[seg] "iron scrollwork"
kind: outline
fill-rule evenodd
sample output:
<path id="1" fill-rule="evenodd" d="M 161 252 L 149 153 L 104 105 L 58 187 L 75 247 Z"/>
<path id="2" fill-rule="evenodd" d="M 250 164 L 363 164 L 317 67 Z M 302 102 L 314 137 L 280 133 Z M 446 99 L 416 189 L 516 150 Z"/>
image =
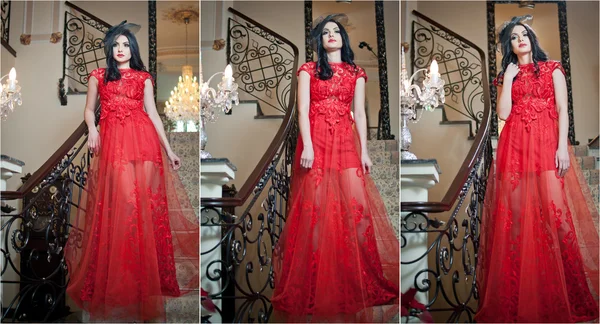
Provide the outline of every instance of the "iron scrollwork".
<path id="1" fill-rule="evenodd" d="M 484 147 L 479 154 L 475 163 L 448 220 L 441 221 L 421 212 L 411 212 L 402 217 L 401 228 L 401 249 L 410 248 L 411 238 L 417 235 L 428 235 L 430 243 L 422 254 L 409 260 L 402 260 L 401 265 L 412 265 L 426 258 L 435 264 L 429 264 L 428 268 L 419 270 L 415 275 L 413 283 L 418 292 L 429 292 L 427 305 L 425 305 L 430 312 L 450 311 L 447 322 L 459 322 L 464 315 L 466 322 L 472 322 L 476 309 L 471 303 L 479 298 L 476 281 L 476 269 L 478 260 L 480 217 L 486 190 L 487 178 L 491 166 L 492 152 L 490 135 L 486 135 L 484 139 Z M 466 295 L 460 295 L 458 283 L 467 289 Z M 433 305 L 441 300 L 446 303 L 443 305 Z M 466 209 L 461 207 L 466 204 Z"/>
<path id="2" fill-rule="evenodd" d="M 68 271 L 64 256 L 64 248 L 69 238 L 68 233 L 72 212 L 79 212 L 80 198 L 88 176 L 88 168 L 92 153 L 85 149 L 88 137 L 84 136 L 42 182 L 37 185 L 23 198 L 23 211 L 17 214 L 2 213 L 3 223 L 0 233 L 3 239 L 0 243 L 1 259 L 3 266 L 1 272 L 3 279 L 10 273 L 19 279 L 2 281 L 2 285 L 18 285 L 18 292 L 13 296 L 8 296 L 2 314 L 1 322 L 11 318 L 16 321 L 39 321 L 43 322 L 56 320 L 69 314 L 65 303 Z"/>
<path id="3" fill-rule="evenodd" d="M 10 31 L 10 17 L 11 1 L 6 0 L 2 0 L 0 3 L 0 9 L 1 15 L 0 13 L 1 23 L 1 33 L 2 41 L 6 43 L 7 44 L 9 43 Z"/>
<path id="4" fill-rule="evenodd" d="M 239 218 L 214 207 L 201 207 L 201 226 L 221 228 L 221 240 L 213 246 L 203 247 L 202 255 L 206 255 L 222 247 L 222 259 L 209 261 L 205 275 L 208 280 L 222 282 L 220 291 L 210 292 L 209 297 L 214 300 L 222 299 L 224 303 L 232 303 L 236 300 L 242 301 L 235 307 L 234 315 L 227 314 L 217 307 L 217 311 L 222 317 L 230 315 L 232 322 L 268 322 L 273 310 L 269 300 L 270 290 L 274 288 L 274 275 L 272 265 L 272 249 L 276 244 L 283 228 L 290 186 L 290 176 L 289 171 L 295 150 L 297 131 L 295 126 L 278 152 L 260 182 L 254 190 L 252 199 Z M 262 210 L 255 218 L 251 211 L 258 201 L 262 201 L 260 206 Z M 249 253 L 256 254 L 256 259 L 250 258 Z M 266 188 L 266 197 L 260 199 Z M 238 292 L 235 296 L 227 295 L 232 292 Z M 252 285 L 258 281 L 261 286 Z"/>
<path id="5" fill-rule="evenodd" d="M 484 92 L 481 78 L 483 65 L 480 61 L 478 53 L 468 45 L 445 31 L 433 25 L 414 21 L 411 53 L 414 69 L 427 69 L 434 58 L 440 66 L 440 73 L 445 82 L 444 90 L 446 98 L 452 99 L 446 101 L 442 109 L 442 124 L 469 124 L 469 139 L 473 139 L 480 126 L 483 113 Z M 448 109 L 467 119 L 448 120 Z"/>
<path id="6" fill-rule="evenodd" d="M 59 98 L 62 105 L 67 105 L 67 94 L 85 93 L 88 81 L 89 74 L 93 69 L 98 68 L 100 64 L 105 58 L 102 41 L 104 37 L 104 33 L 108 30 L 108 27 L 82 13 L 75 14 L 69 11 L 65 11 L 65 18 L 63 46 L 63 75 L 59 80 Z M 65 90 L 65 81 L 69 81 L 70 84 L 67 90 Z"/>
<path id="7" fill-rule="evenodd" d="M 242 23 L 230 18 L 228 22 L 228 62 L 232 64 L 235 72 L 234 76 L 238 81 L 240 89 L 274 109 L 276 113 L 266 114 L 270 116 L 283 116 L 288 106 L 291 82 L 295 71 L 292 71 L 294 55 L 290 48 L 270 33 L 248 22 Z"/>
<path id="8" fill-rule="evenodd" d="M 561 55 L 561 64 L 565 71 L 568 95 L 568 107 L 569 123 L 568 136 L 569 140 L 572 145 L 579 145 L 579 141 L 576 141 L 575 132 L 573 102 L 571 77 L 570 58 L 567 18 L 567 10 L 566 1 L 560 0 L 540 0 L 535 3 L 552 3 L 557 5 L 559 32 Z M 519 2 L 518 0 L 487 0 L 487 23 L 489 75 L 490 93 L 492 108 L 492 114 L 491 135 L 496 137 L 499 136 L 498 131 L 498 119 L 495 108 L 497 97 L 496 87 L 492 84 L 492 80 L 497 76 L 498 72 L 496 67 L 497 63 L 496 57 L 497 51 L 496 42 L 497 44 L 496 33 L 495 8 L 496 4 L 515 4 Z"/>

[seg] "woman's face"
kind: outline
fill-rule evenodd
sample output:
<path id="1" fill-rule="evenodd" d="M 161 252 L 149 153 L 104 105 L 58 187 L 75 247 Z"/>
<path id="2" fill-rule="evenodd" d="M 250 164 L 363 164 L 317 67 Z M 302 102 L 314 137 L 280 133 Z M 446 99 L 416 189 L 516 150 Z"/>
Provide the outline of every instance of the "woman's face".
<path id="1" fill-rule="evenodd" d="M 512 50 L 517 56 L 529 53 L 531 52 L 531 43 L 527 31 L 524 27 L 520 25 L 516 25 L 513 29 L 510 37 Z"/>
<path id="2" fill-rule="evenodd" d="M 131 58 L 131 52 L 128 38 L 123 35 L 118 36 L 113 45 L 113 58 L 119 63 L 123 63 L 129 61 Z"/>
<path id="3" fill-rule="evenodd" d="M 322 40 L 323 46 L 326 51 L 332 51 L 337 50 L 342 48 L 343 43 L 340 29 L 336 23 L 332 22 L 328 22 L 324 27 L 322 33 Z"/>

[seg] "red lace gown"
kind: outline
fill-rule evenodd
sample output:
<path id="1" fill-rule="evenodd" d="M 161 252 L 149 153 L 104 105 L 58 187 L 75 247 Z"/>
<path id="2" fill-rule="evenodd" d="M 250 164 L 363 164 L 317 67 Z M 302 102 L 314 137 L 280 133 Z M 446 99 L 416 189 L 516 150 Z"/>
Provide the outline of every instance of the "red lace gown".
<path id="1" fill-rule="evenodd" d="M 286 223 L 274 252 L 275 289 L 271 302 L 279 319 L 286 322 L 365 322 L 386 321 L 398 312 L 399 282 L 399 243 L 391 225 L 383 202 L 374 183 L 368 174 L 363 173 L 360 157 L 360 140 L 350 111 L 357 78 L 368 79 L 363 69 L 353 67 L 346 63 L 331 64 L 334 74 L 330 80 L 322 81 L 315 74 L 315 62 L 303 64 L 298 72 L 305 71 L 310 74 L 310 130 L 315 159 L 311 169 L 302 168 L 300 162 L 303 146 L 303 139 L 299 136 L 293 167 Z"/>
<path id="2" fill-rule="evenodd" d="M 128 69 L 121 70 L 121 80 L 104 83 L 105 69 L 95 69 L 90 76 L 98 79 L 98 90 L 101 105 L 100 130 L 100 151 L 91 162 L 86 186 L 77 215 L 71 221 L 72 225 L 65 253 L 70 279 L 66 292 L 78 306 L 89 312 L 91 321 L 128 322 L 154 320 L 165 322 L 165 296 L 175 297 L 198 288 L 199 248 L 199 229 L 198 220 L 177 175 L 168 164 L 168 159 L 162 151 L 158 135 L 152 122 L 144 109 L 144 81 L 151 78 L 150 73 Z"/>
<path id="3" fill-rule="evenodd" d="M 593 221 L 598 215 L 579 166 L 570 148 L 571 167 L 563 178 L 558 175 L 554 159 L 558 144 L 558 114 L 556 108 L 552 74 L 557 69 L 565 73 L 558 61 L 539 62 L 539 77 L 536 73 L 534 64 L 522 65 L 512 87 L 513 106 L 500 137 L 498 144 L 495 171 L 490 174 L 481 226 L 480 258 L 477 276 L 480 295 L 479 308 L 475 318 L 478 322 L 548 322 L 561 323 L 590 321 L 598 318 L 598 233 Z M 494 80 L 494 84 L 498 86 L 499 80 Z"/>

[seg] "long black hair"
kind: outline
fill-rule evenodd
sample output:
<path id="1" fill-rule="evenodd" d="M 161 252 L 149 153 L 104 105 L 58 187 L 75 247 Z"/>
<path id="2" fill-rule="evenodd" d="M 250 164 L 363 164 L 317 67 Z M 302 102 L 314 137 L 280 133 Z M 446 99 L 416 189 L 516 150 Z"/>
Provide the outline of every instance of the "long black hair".
<path id="1" fill-rule="evenodd" d="M 118 25 L 111 27 L 107 32 L 103 41 L 104 50 L 106 59 L 106 72 L 104 78 L 104 82 L 120 80 L 121 76 L 117 63 L 113 56 L 113 46 L 116 42 L 117 38 L 122 35 L 128 38 L 131 57 L 129 64 L 131 69 L 141 71 L 147 71 L 145 66 L 141 58 L 138 42 L 132 31 L 132 30 L 140 26 L 132 24 L 128 24 L 124 21 Z"/>
<path id="2" fill-rule="evenodd" d="M 327 54 L 323 46 L 322 36 L 325 25 L 329 22 L 333 22 L 338 26 L 342 40 L 341 57 L 342 61 L 352 65 L 356 70 L 356 66 L 354 62 L 354 54 L 350 46 L 349 36 L 342 24 L 335 19 L 339 15 L 333 14 L 326 17 L 314 27 L 310 34 L 313 42 L 313 46 L 317 53 L 317 58 L 316 71 L 320 80 L 329 80 L 333 75 L 333 71 L 327 59 Z"/>
<path id="3" fill-rule="evenodd" d="M 518 16 L 520 17 L 514 17 L 509 21 L 504 23 L 499 32 L 498 37 L 501 46 L 502 56 L 502 70 L 499 75 L 499 79 L 501 79 L 510 63 L 518 64 L 518 60 L 517 56 L 513 51 L 511 41 L 511 35 L 514 28 L 518 25 L 524 27 L 527 32 L 527 36 L 531 44 L 532 58 L 535 68 L 535 72 L 539 77 L 539 67 L 538 62 L 547 61 L 548 57 L 547 53 L 542 49 L 535 33 L 531 27 L 522 22 L 526 17 Z"/>

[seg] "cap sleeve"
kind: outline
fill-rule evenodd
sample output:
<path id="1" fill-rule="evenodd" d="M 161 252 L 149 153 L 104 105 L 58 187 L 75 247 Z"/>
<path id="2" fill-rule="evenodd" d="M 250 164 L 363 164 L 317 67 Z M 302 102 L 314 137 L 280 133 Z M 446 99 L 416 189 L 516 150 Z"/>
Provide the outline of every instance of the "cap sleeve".
<path id="1" fill-rule="evenodd" d="M 153 77 L 148 71 L 147 73 L 146 71 L 145 76 L 144 82 L 149 79 L 151 82 L 153 87 L 155 86 L 155 82 Z"/>
<path id="2" fill-rule="evenodd" d="M 94 77 L 100 82 L 104 80 L 104 76 L 103 69 L 99 68 L 95 69 L 89 74 L 88 80 L 89 82 L 89 78 L 93 76 Z"/>
<path id="3" fill-rule="evenodd" d="M 364 69 L 362 67 L 358 67 L 357 65 L 358 70 L 357 75 L 357 79 L 362 78 L 364 78 L 365 82 L 367 82 L 368 78 L 366 73 Z"/>
<path id="4" fill-rule="evenodd" d="M 312 76 L 314 74 L 315 70 L 315 63 L 313 62 L 309 62 L 305 63 L 299 68 L 297 72 L 297 75 L 298 77 L 301 71 L 305 71 L 310 75 Z"/>
<path id="5" fill-rule="evenodd" d="M 559 69 L 563 74 L 565 77 L 566 75 L 566 73 L 562 65 L 559 61 L 551 61 L 550 64 L 550 69 L 551 73 L 553 73 L 555 69 Z"/>

